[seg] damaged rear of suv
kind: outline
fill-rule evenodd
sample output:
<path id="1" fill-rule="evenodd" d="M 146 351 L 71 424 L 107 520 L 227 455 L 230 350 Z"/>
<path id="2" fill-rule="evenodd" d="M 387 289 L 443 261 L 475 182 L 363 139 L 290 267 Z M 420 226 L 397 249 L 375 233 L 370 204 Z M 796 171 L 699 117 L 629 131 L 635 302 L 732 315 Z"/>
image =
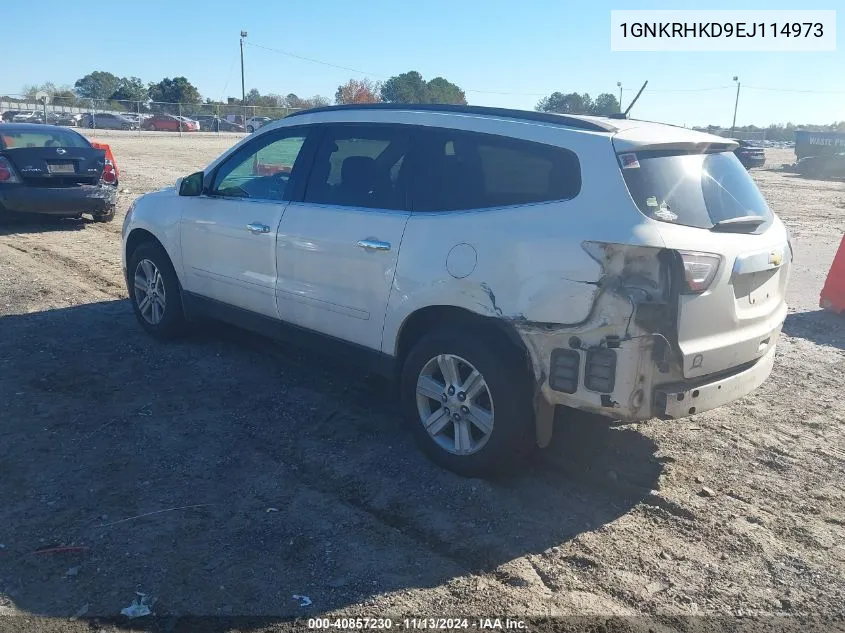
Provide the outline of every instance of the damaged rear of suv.
<path id="1" fill-rule="evenodd" d="M 554 410 L 560 405 L 626 421 L 683 417 L 718 407 L 752 391 L 769 376 L 786 308 L 784 296 L 792 254 L 788 235 L 733 152 L 735 142 L 675 127 L 625 119 L 572 116 L 472 106 L 360 104 L 306 110 L 262 127 L 203 170 L 181 180 L 178 187 L 138 198 L 127 213 L 123 233 L 127 288 L 140 324 L 156 336 L 174 336 L 188 319 L 207 315 L 298 343 L 331 344 L 336 356 L 344 350 L 398 381 L 405 419 L 423 450 L 437 463 L 468 476 L 484 475 L 512 465 L 531 448 L 550 443 Z"/>
<path id="2" fill-rule="evenodd" d="M 550 442 L 555 408 L 562 405 L 626 421 L 679 418 L 718 407 L 749 393 L 763 382 L 772 370 L 777 339 L 786 315 L 785 292 L 792 252 L 787 232 L 732 151 L 734 142 L 670 126 L 629 120 L 566 117 L 584 126 L 515 126 L 506 132 L 529 142 L 509 148 L 525 154 L 519 164 L 506 164 L 510 156 L 485 148 L 485 138 L 458 131 L 442 134 L 426 155 L 420 178 L 430 188 L 450 192 L 451 186 L 432 164 L 447 162 L 453 178 L 459 172 L 462 187 L 504 191 L 543 191 L 543 196 L 517 204 L 454 205 L 449 199 L 439 206 L 416 208 L 405 231 L 394 287 L 412 290 L 404 299 L 412 304 L 424 278 L 438 290 L 426 302 L 457 306 L 486 316 L 487 325 L 469 320 L 456 327 L 453 342 L 464 338 L 486 341 L 506 365 L 508 389 L 486 382 L 488 405 L 466 408 L 458 398 L 481 368 L 443 344 L 425 353 L 443 365 L 426 373 L 417 359 L 405 368 L 404 400 L 416 399 L 408 411 L 420 441 L 435 460 L 459 472 L 479 474 L 511 462 L 525 418 L 531 418 L 531 442 L 543 447 Z M 443 255 L 449 276 L 418 274 L 425 265 L 422 253 L 428 253 L 428 267 Z M 396 295 L 391 295 L 384 340 L 391 339 Z M 506 334 L 518 353 L 492 334 L 491 323 Z M 511 408 L 511 399 L 531 400 L 531 407 Z M 452 259 L 465 263 L 466 271 L 451 271 Z M 432 313 L 447 320 L 456 316 L 444 311 Z M 493 444 L 498 430 L 508 441 Z M 497 121 L 499 135 L 507 124 Z"/>

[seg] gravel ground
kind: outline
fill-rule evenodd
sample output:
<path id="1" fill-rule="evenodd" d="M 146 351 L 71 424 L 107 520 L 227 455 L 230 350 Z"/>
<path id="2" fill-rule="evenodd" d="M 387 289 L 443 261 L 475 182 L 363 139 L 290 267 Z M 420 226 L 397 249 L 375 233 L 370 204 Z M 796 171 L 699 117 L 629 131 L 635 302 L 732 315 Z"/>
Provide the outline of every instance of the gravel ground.
<path id="1" fill-rule="evenodd" d="M 72 615 L 115 616 L 142 591 L 159 615 L 254 615 L 278 617 L 325 615 L 590 615 L 648 616 L 668 625 L 689 614 L 842 614 L 845 585 L 845 451 L 842 391 L 845 320 L 817 310 L 819 291 L 845 227 L 845 183 L 811 181 L 775 169 L 793 159 L 791 151 L 769 151 L 768 167 L 753 173 L 767 199 L 793 232 L 797 257 L 789 291 L 790 310 L 772 377 L 754 394 L 719 410 L 677 421 L 612 426 L 600 418 L 574 413 L 557 418 L 554 444 L 522 475 L 503 481 L 464 480 L 429 465 L 403 430 L 381 380 L 315 356 L 220 326 L 207 326 L 185 341 L 164 345 L 152 340 L 135 324 L 121 279 L 118 231 L 130 200 L 202 167 L 233 142 L 233 136 L 151 137 L 111 133 L 108 137 L 121 169 L 121 202 L 116 222 L 55 221 L 0 224 L 0 538 L 0 615 L 47 615 L 25 628 L 37 631 Z"/>

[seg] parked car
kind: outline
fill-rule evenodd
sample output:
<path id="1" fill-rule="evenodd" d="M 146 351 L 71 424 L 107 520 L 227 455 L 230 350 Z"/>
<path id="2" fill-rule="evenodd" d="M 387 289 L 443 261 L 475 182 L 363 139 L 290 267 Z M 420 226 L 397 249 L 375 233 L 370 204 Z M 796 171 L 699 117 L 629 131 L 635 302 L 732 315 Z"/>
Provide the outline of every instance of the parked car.
<path id="1" fill-rule="evenodd" d="M 77 113 L 56 113 L 56 118 L 53 124 L 74 127 L 80 126 L 82 115 Z"/>
<path id="2" fill-rule="evenodd" d="M 745 168 L 748 169 L 764 166 L 765 162 L 765 152 L 764 148 L 754 145 L 748 141 L 735 139 L 738 146 L 734 151 L 734 153 Z"/>
<path id="3" fill-rule="evenodd" d="M 126 130 L 138 130 L 138 123 L 131 118 L 121 114 L 107 113 L 86 113 L 82 115 L 81 126 L 88 128 Z"/>
<path id="4" fill-rule="evenodd" d="M 40 124 L 45 124 L 45 112 L 38 110 L 40 111 L 31 111 L 25 114 L 17 115 L 13 120 L 13 122 Z M 59 114 L 49 110 L 46 114 L 46 123 L 53 125 L 57 125 L 59 120 Z"/>
<path id="5" fill-rule="evenodd" d="M 245 128 L 241 125 L 234 123 L 218 117 L 212 117 L 209 119 L 205 119 L 200 121 L 201 130 L 216 132 L 246 132 Z"/>
<path id="6" fill-rule="evenodd" d="M 786 311 L 785 292 L 792 256 L 788 234 L 724 138 L 648 122 L 467 106 L 365 104 L 313 109 L 264 127 L 174 187 L 138 197 L 127 213 L 122 234 L 122 255 L 129 295 L 138 321 L 149 333 L 166 339 L 183 332 L 188 319 L 209 316 L 305 345 L 321 346 L 331 359 L 352 358 L 395 379 L 410 431 L 432 460 L 463 475 L 481 476 L 518 463 L 532 446 L 549 444 L 555 407 L 571 407 L 626 421 L 684 417 L 718 407 L 751 392 L 769 376 Z"/>
<path id="7" fill-rule="evenodd" d="M 5 122 L 12 122 L 15 116 L 21 113 L 21 110 L 8 110 L 4 112 L 0 118 Z"/>
<path id="8" fill-rule="evenodd" d="M 794 165 L 792 170 L 806 177 L 815 178 L 845 178 L 845 151 L 831 155 L 805 157 L 798 160 Z"/>
<path id="9" fill-rule="evenodd" d="M 199 131 L 199 123 L 186 118 L 167 114 L 154 114 L 143 121 L 141 125 L 142 129 L 146 130 L 163 131 L 181 131 L 186 132 Z"/>
<path id="10" fill-rule="evenodd" d="M 109 176 L 115 166 L 108 163 L 105 150 L 96 148 L 81 134 L 63 127 L 39 124 L 2 123 L 0 127 L 0 217 L 7 213 L 29 213 L 79 217 L 84 213 L 90 213 L 95 221 L 108 222 L 114 218 L 116 198 L 115 180 Z"/>
<path id="11" fill-rule="evenodd" d="M 179 116 L 178 119 L 182 121 L 183 125 L 182 127 L 182 131 L 199 131 L 200 127 L 199 122 L 191 118 L 183 116 Z"/>
<path id="12" fill-rule="evenodd" d="M 191 115 L 189 118 L 199 123 L 201 129 L 205 129 L 204 128 L 203 124 L 207 121 L 217 118 L 212 114 L 198 114 L 196 115 Z"/>
<path id="13" fill-rule="evenodd" d="M 247 119 L 245 127 L 247 132 L 252 133 L 273 120 L 268 117 L 252 117 Z"/>
<path id="14" fill-rule="evenodd" d="M 12 122 L 18 122 L 23 123 L 27 122 L 32 123 L 40 123 L 39 118 L 43 117 L 43 113 L 39 111 L 33 110 L 27 111 L 22 111 L 17 114 L 12 118 Z"/>

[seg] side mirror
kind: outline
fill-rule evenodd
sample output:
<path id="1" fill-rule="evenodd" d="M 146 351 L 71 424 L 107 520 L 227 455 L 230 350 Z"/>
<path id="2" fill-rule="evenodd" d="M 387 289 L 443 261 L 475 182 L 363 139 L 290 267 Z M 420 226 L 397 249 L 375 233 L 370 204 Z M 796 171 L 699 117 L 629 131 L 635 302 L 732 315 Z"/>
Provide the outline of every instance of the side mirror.
<path id="1" fill-rule="evenodd" d="M 204 173 L 202 172 L 197 172 L 181 179 L 179 186 L 179 196 L 198 196 L 202 194 L 203 189 Z"/>

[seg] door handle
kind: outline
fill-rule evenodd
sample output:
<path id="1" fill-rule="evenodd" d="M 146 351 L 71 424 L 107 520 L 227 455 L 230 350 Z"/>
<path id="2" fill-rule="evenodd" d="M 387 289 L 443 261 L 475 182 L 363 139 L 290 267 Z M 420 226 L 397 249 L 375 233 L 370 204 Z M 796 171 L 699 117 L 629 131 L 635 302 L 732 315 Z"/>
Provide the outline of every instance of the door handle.
<path id="1" fill-rule="evenodd" d="M 377 240 L 365 239 L 357 242 L 358 246 L 367 250 L 374 250 L 389 251 L 391 248 L 391 243 Z"/>
<path id="2" fill-rule="evenodd" d="M 245 227 L 253 234 L 264 234 L 269 233 L 270 227 L 266 225 L 259 223 L 250 223 Z"/>

